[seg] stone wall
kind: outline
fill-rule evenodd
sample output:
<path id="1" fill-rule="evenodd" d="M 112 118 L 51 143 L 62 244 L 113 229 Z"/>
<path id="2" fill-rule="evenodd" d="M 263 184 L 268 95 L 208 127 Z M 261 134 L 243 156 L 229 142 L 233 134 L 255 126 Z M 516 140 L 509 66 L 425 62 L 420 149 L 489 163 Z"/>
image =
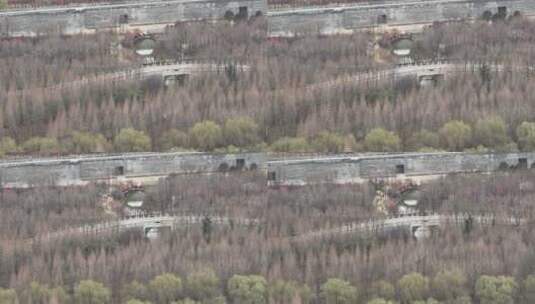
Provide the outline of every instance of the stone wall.
<path id="1" fill-rule="evenodd" d="M 224 171 L 265 169 L 266 160 L 264 154 L 258 153 L 232 154 L 182 153 L 147 153 L 143 154 L 128 154 L 113 156 L 88 156 L 76 158 L 9 161 L 0 162 L 0 184 L 4 187 L 23 187 L 45 185 L 58 185 L 62 186 L 82 184 L 92 181 L 105 180 L 128 179 L 152 176 L 166 176 L 172 174 L 205 173 Z"/>
<path id="2" fill-rule="evenodd" d="M 164 1 L 160 0 L 150 2 L 134 1 L 118 4 L 110 4 L 64 7 L 46 7 L 34 9 L 0 11 L 0 36 L 33 36 L 51 30 L 60 31 L 67 34 L 73 34 L 93 31 L 99 29 L 142 27 L 148 25 L 161 24 L 165 25 L 185 21 L 222 19 L 227 11 L 231 11 L 235 14 L 239 13 L 240 7 L 247 7 L 247 12 L 250 17 L 259 12 L 266 13 L 267 7 L 265 0 L 170 0 Z"/>
<path id="3" fill-rule="evenodd" d="M 268 162 L 267 166 L 268 172 L 268 180 L 275 185 L 301 185 L 309 183 L 320 183 L 324 182 L 341 183 L 356 183 L 365 181 L 369 179 L 398 177 L 399 178 L 422 177 L 435 175 L 436 176 L 453 173 L 490 172 L 502 169 L 524 167 L 530 168 L 535 165 L 535 153 L 484 154 L 452 153 L 407 153 L 400 154 L 353 157 L 337 157 L 297 160 L 289 160 Z"/>
<path id="4" fill-rule="evenodd" d="M 288 9 L 268 12 L 269 31 L 272 36 L 287 36 L 302 33 L 312 32 L 325 34 L 343 32 L 377 26 L 385 27 L 392 26 L 402 26 L 420 24 L 430 24 L 437 21 L 449 21 L 478 18 L 482 16 L 485 11 L 489 11 L 496 15 L 499 7 L 505 7 L 509 15 L 517 11 L 525 15 L 535 15 L 535 1 L 531 0 L 420 0 L 411 1 L 390 0 L 379 0 L 350 6 L 303 8 Z"/>
<path id="5" fill-rule="evenodd" d="M 270 36 L 283 36 L 309 32 L 334 33 L 343 32 L 376 26 L 386 27 L 390 26 L 395 27 L 423 24 L 429 24 L 436 21 L 447 21 L 478 18 L 486 11 L 497 13 L 500 6 L 506 8 L 508 15 L 517 11 L 529 16 L 535 15 L 535 1 L 531 0 L 376 0 L 360 4 L 329 7 L 309 7 L 269 11 L 265 0 L 159 0 L 150 2 L 132 1 L 119 4 L 111 4 L 14 10 L 0 11 L 0 36 L 32 36 L 52 30 L 60 30 L 64 33 L 71 34 L 94 31 L 100 29 L 132 29 L 137 28 L 148 29 L 155 25 L 165 25 L 183 21 L 221 19 L 228 10 L 237 14 L 240 7 L 247 7 L 248 16 L 252 16 L 258 12 L 267 13 Z"/>
<path id="6" fill-rule="evenodd" d="M 514 168 L 522 165 L 528 168 L 535 167 L 535 153 L 483 154 L 453 153 L 412 153 L 351 156 L 319 157 L 304 159 L 269 160 L 270 156 L 264 153 L 220 154 L 192 153 L 149 153 L 102 156 L 81 156 L 73 158 L 21 160 L 0 162 L 0 185 L 13 188 L 46 185 L 57 185 L 62 186 L 82 184 L 92 181 L 142 179 L 146 177 L 163 177 L 172 174 L 187 174 L 225 172 L 236 170 L 260 170 L 266 173 L 271 184 L 292 185 L 300 185 L 308 183 L 350 183 L 367 181 L 368 179 L 398 177 L 416 177 L 467 172 L 489 172 L 507 168 Z"/>

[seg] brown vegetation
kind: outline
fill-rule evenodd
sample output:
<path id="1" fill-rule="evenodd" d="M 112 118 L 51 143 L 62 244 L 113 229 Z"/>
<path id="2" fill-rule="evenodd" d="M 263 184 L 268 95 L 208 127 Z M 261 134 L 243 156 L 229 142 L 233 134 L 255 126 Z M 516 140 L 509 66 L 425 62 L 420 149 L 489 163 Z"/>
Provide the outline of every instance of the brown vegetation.
<path id="1" fill-rule="evenodd" d="M 14 288 L 22 294 L 32 280 L 45 283 L 51 287 L 61 286 L 70 294 L 78 281 L 86 279 L 98 280 L 111 289 L 112 303 L 122 303 L 126 300 L 120 291 L 133 280 L 146 284 L 159 273 L 172 272 L 184 278 L 199 269 L 211 268 L 224 283 L 235 274 L 260 274 L 272 282 L 278 279 L 293 280 L 307 284 L 314 294 L 320 295 L 320 287 L 328 278 L 337 277 L 348 280 L 362 291 L 358 304 L 374 297 L 370 284 L 382 280 L 394 283 L 413 270 L 432 278 L 442 270 L 459 269 L 467 281 L 462 286 L 468 293 L 482 274 L 515 276 L 519 282 L 534 272 L 530 263 L 534 247 L 531 224 L 512 228 L 503 226 L 442 226 L 429 240 L 415 241 L 408 233 L 399 232 L 373 238 L 356 235 L 328 238 L 305 242 L 290 242 L 288 237 L 314 230 L 340 226 L 344 224 L 380 216 L 372 205 L 374 189 L 371 185 L 338 186 L 320 185 L 289 189 L 265 189 L 265 178 L 251 173 L 226 175 L 171 177 L 149 190 L 146 209 L 194 214 L 218 214 L 224 216 L 258 218 L 261 224 L 248 227 L 211 225 L 206 222 L 202 225 L 180 228 L 156 241 L 146 241 L 138 232 L 113 236 L 66 239 L 50 244 L 36 241 L 28 252 L 13 244 L 13 239 L 21 241 L 41 230 L 45 231 L 86 222 L 99 215 L 94 205 L 96 188 L 84 188 L 61 191 L 38 189 L 15 193 L 5 192 L 0 211 L 1 259 L 0 286 Z M 520 173 L 486 176 L 452 176 L 423 187 L 422 210 L 450 213 L 495 214 L 499 217 L 519 215 L 531 222 L 535 180 L 531 173 Z"/>
<path id="2" fill-rule="evenodd" d="M 533 24 L 519 19 L 507 22 L 445 25 L 429 29 L 415 46 L 415 56 L 419 58 L 441 57 L 489 63 L 495 62 L 518 70 L 514 73 L 501 73 L 482 68 L 457 75 L 432 89 L 418 87 L 414 82 L 402 80 L 389 84 L 347 85 L 309 92 L 301 88 L 309 84 L 323 82 L 337 77 L 390 66 L 376 63 L 368 47 L 373 40 L 371 34 L 359 33 L 349 36 L 310 36 L 285 40 L 266 40 L 264 22 L 257 20 L 250 24 L 188 24 L 170 30 L 160 41 L 155 55 L 160 58 L 188 58 L 230 63 L 224 73 L 192 77 L 184 86 L 165 87 L 156 78 L 140 82 L 102 83 L 62 90 L 27 90 L 17 94 L 14 88 L 28 88 L 66 80 L 67 70 L 80 76 L 118 68 L 109 46 L 114 37 L 103 35 L 90 39 L 92 47 L 83 48 L 85 37 L 44 39 L 31 42 L 2 42 L 2 57 L 8 67 L 0 77 L 0 81 L 8 91 L 0 94 L 0 120 L 3 126 L 1 134 L 15 139 L 20 147 L 34 137 L 50 137 L 59 141 L 56 149 L 43 149 L 57 153 L 70 153 L 120 150 L 114 142 L 121 129 L 133 128 L 149 136 L 150 145 L 143 144 L 141 149 L 162 150 L 173 148 L 209 150 L 237 145 L 241 149 L 263 149 L 280 139 L 303 138 L 308 143 L 304 150 L 328 151 L 376 149 L 378 145 L 366 146 L 366 135 L 377 127 L 394 132 L 400 143 L 378 149 L 386 151 L 432 149 L 460 150 L 470 148 L 498 150 L 513 150 L 527 146 L 518 136 L 517 131 L 521 123 L 535 121 L 531 90 L 534 79 L 522 67 L 533 63 Z M 255 141 L 226 140 L 223 133 L 211 143 L 199 143 L 185 137 L 198 122 L 213 121 L 222 128 L 230 119 L 252 118 Z M 432 137 L 444 136 L 441 130 L 450 121 L 463 121 L 475 132 L 478 122 L 490 119 L 503 120 L 505 141 L 496 142 L 470 135 L 461 146 L 443 138 L 436 144 Z M 98 145 L 88 151 L 71 146 L 72 131 L 83 131 L 100 137 Z M 34 48 L 46 50 L 47 56 L 32 56 L 35 65 L 13 64 L 27 57 L 23 54 Z M 344 139 L 344 145 L 333 143 L 317 148 L 324 131 Z M 426 135 L 432 143 L 414 145 L 414 137 L 420 132 L 432 132 Z M 252 69 L 243 73 L 233 70 L 236 62 L 247 63 Z M 166 138 L 172 142 L 162 142 L 162 134 L 171 134 Z M 58 44 L 73 44 L 67 51 Z M 36 150 L 22 148 L 29 154 Z"/>

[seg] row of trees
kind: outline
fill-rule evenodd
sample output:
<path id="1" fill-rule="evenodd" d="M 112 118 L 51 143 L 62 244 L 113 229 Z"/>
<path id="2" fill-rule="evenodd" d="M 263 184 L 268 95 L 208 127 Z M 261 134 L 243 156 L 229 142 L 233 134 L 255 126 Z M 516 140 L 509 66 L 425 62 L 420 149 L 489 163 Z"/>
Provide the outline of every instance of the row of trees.
<path id="1" fill-rule="evenodd" d="M 456 270 L 443 270 L 430 279 L 417 272 L 406 274 L 394 285 L 384 280 L 374 282 L 368 290 L 363 290 L 342 279 L 330 278 L 320 286 L 318 292 L 312 290 L 309 286 L 293 281 L 277 280 L 269 282 L 261 275 L 232 275 L 223 287 L 222 282 L 212 270 L 203 270 L 189 274 L 185 281 L 175 274 L 169 273 L 158 275 L 145 285 L 137 281 L 125 285 L 120 292 L 121 303 L 132 304 L 223 304 L 227 303 L 244 304 L 306 304 L 313 303 L 336 304 L 392 304 L 396 303 L 409 304 L 469 304 L 473 303 L 488 304 L 503 304 L 524 303 L 529 304 L 535 302 L 535 275 L 529 275 L 519 283 L 514 277 L 481 275 L 471 291 L 468 282 L 463 272 Z M 65 304 L 69 303 L 84 304 L 105 304 L 112 303 L 111 290 L 102 284 L 91 280 L 83 280 L 75 286 L 72 295 L 68 294 L 63 287 L 50 288 L 46 285 L 34 282 L 17 294 L 16 290 L 0 288 L 0 300 L 2 304 L 37 303 L 46 304 L 50 303 Z"/>
<path id="2" fill-rule="evenodd" d="M 533 151 L 535 147 L 535 122 L 522 122 L 515 130 L 516 143 L 512 140 L 508 126 L 500 117 L 494 116 L 484 119 L 478 120 L 474 126 L 458 121 L 450 121 L 440 128 L 438 132 L 423 130 L 415 133 L 404 142 L 395 133 L 379 128 L 372 129 L 361 142 L 357 142 L 352 134 L 344 135 L 323 131 L 310 139 L 297 137 L 283 137 L 276 140 L 269 146 L 261 141 L 259 127 L 252 119 L 244 117 L 228 119 L 222 127 L 212 121 L 205 121 L 195 124 L 187 133 L 176 129 L 169 130 L 153 140 L 143 132 L 128 128 L 121 130 L 110 145 L 103 135 L 84 132 L 73 132 L 71 136 L 64 138 L 60 141 L 54 138 L 44 137 L 32 137 L 18 146 L 11 137 L 4 137 L 0 142 L 0 155 L 15 154 L 20 152 L 47 155 L 62 153 L 84 153 L 114 151 L 121 152 L 135 152 L 155 150 L 170 151 L 170 150 L 193 149 L 203 151 L 217 151 L 232 152 L 242 150 L 268 150 L 278 152 L 328 152 L 335 153 L 357 151 L 389 152 L 398 151 L 429 151 L 438 150 L 461 151 L 471 148 L 481 151 L 517 151 L 519 148 L 524 151 Z"/>

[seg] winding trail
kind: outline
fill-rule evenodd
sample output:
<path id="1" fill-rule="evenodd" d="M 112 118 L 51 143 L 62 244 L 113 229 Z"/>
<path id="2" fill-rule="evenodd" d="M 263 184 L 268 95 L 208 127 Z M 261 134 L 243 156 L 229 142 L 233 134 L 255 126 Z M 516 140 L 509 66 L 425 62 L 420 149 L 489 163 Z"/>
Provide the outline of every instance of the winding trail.
<path id="1" fill-rule="evenodd" d="M 227 64 L 215 63 L 189 62 L 173 62 L 175 63 L 156 64 L 143 66 L 139 68 L 125 70 L 86 77 L 78 80 L 63 82 L 56 85 L 38 88 L 30 88 L 8 92 L 8 95 L 17 95 L 27 93 L 34 91 L 57 91 L 65 89 L 70 89 L 79 88 L 85 85 L 96 83 L 105 83 L 132 80 L 141 80 L 153 77 L 160 77 L 164 79 L 167 77 L 181 75 L 197 75 L 205 73 L 214 73 L 223 72 L 228 66 Z M 250 67 L 246 65 L 237 65 L 238 71 L 246 71 Z"/>
<path id="2" fill-rule="evenodd" d="M 438 75 L 444 75 L 456 73 L 476 72 L 484 67 L 493 72 L 510 72 L 535 74 L 535 67 L 518 66 L 514 67 L 497 64 L 487 64 L 472 62 L 460 62 L 444 60 L 435 62 L 419 62 L 407 65 L 398 65 L 392 68 L 349 74 L 330 80 L 308 85 L 300 88 L 311 94 L 316 91 L 334 88 L 346 85 L 364 83 L 378 83 L 384 81 L 399 79 L 405 77 L 416 77 Z M 169 63 L 147 65 L 139 68 L 97 75 L 42 88 L 31 88 L 8 92 L 8 95 L 18 95 L 35 91 L 55 91 L 77 88 L 93 83 L 105 83 L 132 80 L 141 80 L 153 77 L 161 77 L 165 79 L 170 76 L 185 75 L 197 75 L 205 73 L 217 73 L 225 71 L 229 64 L 215 63 L 189 62 L 175 62 Z M 249 70 L 251 66 L 244 64 L 236 64 L 237 71 L 243 72 Z M 274 92 L 285 92 L 289 89 L 281 89 Z"/>
<path id="3" fill-rule="evenodd" d="M 409 228 L 412 232 L 421 227 L 428 228 L 451 224 L 462 225 L 469 221 L 481 225 L 489 225 L 518 226 L 527 224 L 529 220 L 515 217 L 506 218 L 490 215 L 472 216 L 467 214 L 457 215 L 447 215 L 433 214 L 431 215 L 413 215 L 382 219 L 374 219 L 364 222 L 358 222 L 348 223 L 343 226 L 307 232 L 293 237 L 287 237 L 292 241 L 309 241 L 322 238 L 352 234 L 365 234 L 386 232 L 403 228 Z M 173 229 L 179 227 L 185 227 L 201 223 L 208 217 L 212 225 L 243 226 L 261 225 L 261 219 L 234 218 L 206 215 L 175 216 L 167 215 L 157 215 L 155 216 L 135 217 L 72 228 L 58 231 L 44 235 L 38 236 L 32 240 L 46 241 L 57 240 L 65 237 L 98 235 L 136 229 L 142 229 L 162 227 L 169 227 Z"/>
<path id="4" fill-rule="evenodd" d="M 156 215 L 152 216 L 141 216 L 125 218 L 114 221 L 109 221 L 93 224 L 88 224 L 81 226 L 58 231 L 42 235 L 38 235 L 35 239 L 43 241 L 57 240 L 65 237 L 87 235 L 96 235 L 124 231 L 134 229 L 144 229 L 148 227 L 169 227 L 173 228 L 181 226 L 188 226 L 202 223 L 206 218 L 210 218 L 210 223 L 216 225 L 234 225 L 245 226 L 258 224 L 257 220 L 253 219 L 224 217 L 205 215 L 182 215 L 178 216 L 164 215 Z"/>
<path id="5" fill-rule="evenodd" d="M 385 232 L 402 228 L 410 228 L 433 227 L 450 224 L 463 225 L 468 221 L 482 225 L 494 225 L 517 226 L 524 225 L 528 223 L 527 219 L 513 218 L 498 218 L 492 215 L 472 216 L 467 214 L 455 215 L 447 215 L 433 214 L 431 215 L 413 215 L 390 218 L 378 220 L 372 220 L 365 222 L 353 223 L 349 223 L 342 226 L 329 229 L 324 229 L 306 233 L 293 238 L 300 241 L 336 236 L 354 233 L 363 234 Z"/>

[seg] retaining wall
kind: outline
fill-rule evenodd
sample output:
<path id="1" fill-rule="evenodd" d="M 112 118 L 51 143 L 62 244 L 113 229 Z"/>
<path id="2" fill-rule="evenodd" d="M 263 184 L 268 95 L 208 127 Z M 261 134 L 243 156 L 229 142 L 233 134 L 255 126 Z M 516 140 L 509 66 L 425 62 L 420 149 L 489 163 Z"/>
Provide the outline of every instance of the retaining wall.
<path id="1" fill-rule="evenodd" d="M 265 169 L 266 159 L 263 153 L 225 154 L 188 153 L 147 153 L 143 154 L 128 154 L 112 156 L 84 156 L 77 158 L 53 159 L 43 159 L 0 162 L 0 186 L 19 188 L 44 185 L 57 185 L 62 186 L 82 184 L 92 181 L 130 179 L 134 178 L 166 176 L 172 174 L 208 173 L 223 171 Z"/>
<path id="2" fill-rule="evenodd" d="M 421 24 L 430 24 L 434 22 L 472 19 L 481 17 L 485 11 L 489 11 L 493 14 L 497 13 L 500 7 L 505 8 L 508 14 L 512 14 L 517 11 L 528 16 L 535 15 L 535 1 L 531 0 L 415 0 L 411 1 L 389 0 L 379 0 L 350 6 L 297 8 L 268 12 L 269 31 L 272 36 L 289 36 L 301 33 L 321 33 L 325 34 L 345 32 L 372 27 L 396 27 Z"/>
<path id="3" fill-rule="evenodd" d="M 398 27 L 429 24 L 439 21 L 450 21 L 479 18 L 486 11 L 496 14 L 500 7 L 505 9 L 509 15 L 517 11 L 528 16 L 535 16 L 535 1 L 531 0 L 377 0 L 351 5 L 324 7 L 310 7 L 269 10 L 265 0 L 160 0 L 148 2 L 133 1 L 117 4 L 86 5 L 65 7 L 45 7 L 33 9 L 10 10 L 0 11 L 0 36 L 32 36 L 52 30 L 70 34 L 93 32 L 97 30 L 115 29 L 124 30 L 140 28 L 148 31 L 158 25 L 160 26 L 186 21 L 222 19 L 228 10 L 238 15 L 241 7 L 246 7 L 248 15 L 252 16 L 260 12 L 268 17 L 269 32 L 270 36 L 286 36 L 301 33 L 338 33 L 373 27 Z"/>
<path id="4" fill-rule="evenodd" d="M 535 168 L 535 153 L 474 154 L 464 153 L 445 153 L 413 153 L 323 157 L 268 160 L 274 157 L 264 153 L 219 154 L 197 153 L 150 153 L 103 156 L 83 156 L 59 159 L 32 159 L 0 162 L 0 186 L 5 187 L 21 188 L 34 186 L 51 185 L 64 186 L 82 184 L 92 181 L 120 181 L 150 177 L 162 177 L 174 174 L 192 174 L 222 172 L 237 170 L 260 170 L 267 173 L 269 183 L 273 185 L 301 185 L 309 183 L 356 183 L 379 178 L 419 178 L 427 176 L 437 176 L 453 173 L 490 172 L 510 168 Z"/>
<path id="5" fill-rule="evenodd" d="M 463 173 L 490 172 L 504 169 L 524 167 L 529 168 L 535 165 L 535 153 L 482 154 L 456 153 L 407 153 L 400 154 L 354 157 L 337 157 L 267 162 L 268 182 L 273 185 L 302 185 L 312 183 L 357 183 L 379 178 L 404 178 L 434 176 L 439 176 L 452 173 Z"/>
<path id="6" fill-rule="evenodd" d="M 165 25 L 186 21 L 222 19 L 228 10 L 238 15 L 241 7 L 246 7 L 248 15 L 252 16 L 259 12 L 265 14 L 267 10 L 266 0 L 167 0 L 165 1 L 151 1 L 147 2 L 137 1 L 115 4 L 90 5 L 66 7 L 46 7 L 29 9 L 0 11 L 0 36 L 34 36 L 52 30 L 68 34 L 74 34 L 88 32 L 103 29 L 135 28 L 150 25 Z"/>

